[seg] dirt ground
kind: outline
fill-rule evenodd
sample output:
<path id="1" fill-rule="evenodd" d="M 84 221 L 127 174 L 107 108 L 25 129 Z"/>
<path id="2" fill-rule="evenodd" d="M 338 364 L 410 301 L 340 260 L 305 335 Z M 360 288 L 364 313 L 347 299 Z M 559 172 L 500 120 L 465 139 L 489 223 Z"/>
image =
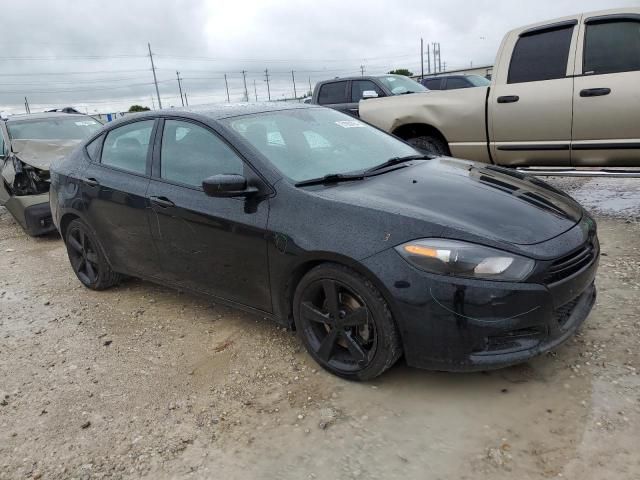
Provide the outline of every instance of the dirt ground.
<path id="1" fill-rule="evenodd" d="M 603 253 L 598 279 L 599 300 L 580 334 L 556 351 L 523 365 L 489 373 L 453 374 L 410 369 L 401 362 L 376 381 L 362 384 L 342 381 L 319 369 L 303 350 L 295 335 L 268 321 L 186 294 L 134 279 L 103 293 L 84 289 L 73 275 L 61 240 L 55 236 L 33 239 L 26 236 L 6 211 L 0 208 L 0 479 L 200 478 L 205 479 L 532 479 L 558 477 L 573 479 L 640 479 L 640 180 L 550 179 L 570 192 L 596 214 Z"/>

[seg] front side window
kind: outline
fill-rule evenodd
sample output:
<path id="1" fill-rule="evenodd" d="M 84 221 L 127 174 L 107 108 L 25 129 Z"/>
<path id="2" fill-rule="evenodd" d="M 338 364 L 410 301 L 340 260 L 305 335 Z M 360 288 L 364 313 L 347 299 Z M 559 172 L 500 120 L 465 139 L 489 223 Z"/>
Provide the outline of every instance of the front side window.
<path id="1" fill-rule="evenodd" d="M 319 96 L 318 103 L 322 105 L 328 104 L 332 104 L 347 103 L 346 86 L 348 82 L 334 82 L 322 85 L 319 92 Z"/>
<path id="2" fill-rule="evenodd" d="M 334 110 L 319 108 L 308 108 L 277 111 L 242 116 L 221 120 L 224 124 L 236 132 L 270 161 L 283 175 L 296 182 L 319 177 L 329 174 L 361 171 L 378 165 L 391 158 L 418 154 L 415 149 L 394 137 L 352 117 Z M 274 144 L 268 140 L 276 131 L 283 140 L 282 144 Z"/>
<path id="3" fill-rule="evenodd" d="M 352 80 L 351 102 L 359 102 L 363 97 L 363 91 L 375 91 L 379 97 L 384 95 L 383 91 L 373 82 L 369 80 Z"/>
<path id="4" fill-rule="evenodd" d="M 569 26 L 550 30 L 521 35 L 516 44 L 513 51 L 508 76 L 508 84 L 565 78 L 566 74 L 571 40 L 574 27 Z"/>
<path id="5" fill-rule="evenodd" d="M 97 121 L 91 117 L 71 116 L 65 114 L 58 117 L 33 120 L 21 120 L 8 122 L 7 127 L 11 138 L 15 140 L 21 139 L 38 140 L 82 140 L 89 137 L 100 129 L 103 126 Z"/>
<path id="6" fill-rule="evenodd" d="M 640 21 L 624 20 L 626 21 L 613 21 L 602 23 L 586 24 L 586 30 L 584 48 L 584 60 L 583 73 L 588 74 L 602 74 L 640 70 Z"/>
<path id="7" fill-rule="evenodd" d="M 102 151 L 101 164 L 140 174 L 146 174 L 147 155 L 152 131 L 154 124 L 154 120 L 146 120 L 125 125 L 109 131 L 105 139 Z"/>
<path id="8" fill-rule="evenodd" d="M 411 78 L 401 75 L 387 75 L 385 76 L 377 77 L 377 80 L 383 84 L 394 95 L 398 95 L 410 93 L 417 93 L 427 91 L 426 87 Z"/>
<path id="9" fill-rule="evenodd" d="M 161 178 L 173 182 L 184 184 L 195 187 L 200 187 L 206 178 L 220 174 L 244 174 L 244 165 L 242 159 L 219 137 L 205 128 L 190 122 L 175 120 L 166 120 L 163 132 L 160 163 Z"/>

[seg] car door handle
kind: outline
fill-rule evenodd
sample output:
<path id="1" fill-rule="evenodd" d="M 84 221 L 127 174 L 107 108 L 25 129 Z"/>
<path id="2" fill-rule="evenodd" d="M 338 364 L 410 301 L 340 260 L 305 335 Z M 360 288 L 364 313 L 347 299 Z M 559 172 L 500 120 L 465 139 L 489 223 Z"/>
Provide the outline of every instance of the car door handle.
<path id="1" fill-rule="evenodd" d="M 519 96 L 514 95 L 510 95 L 508 96 L 501 96 L 497 98 L 497 102 L 500 103 L 514 103 L 519 101 Z"/>
<path id="2" fill-rule="evenodd" d="M 87 178 L 83 179 L 83 182 L 87 185 L 92 187 L 96 187 L 100 185 L 100 184 L 95 178 L 89 177 L 91 178 Z"/>
<path id="3" fill-rule="evenodd" d="M 580 91 L 580 97 L 589 97 L 602 96 L 607 95 L 611 93 L 611 89 L 609 88 L 592 88 L 588 89 L 584 89 Z"/>
<path id="4" fill-rule="evenodd" d="M 175 205 L 172 201 L 165 197 L 159 197 L 154 196 L 150 197 L 152 203 L 162 208 L 166 208 L 175 207 Z"/>

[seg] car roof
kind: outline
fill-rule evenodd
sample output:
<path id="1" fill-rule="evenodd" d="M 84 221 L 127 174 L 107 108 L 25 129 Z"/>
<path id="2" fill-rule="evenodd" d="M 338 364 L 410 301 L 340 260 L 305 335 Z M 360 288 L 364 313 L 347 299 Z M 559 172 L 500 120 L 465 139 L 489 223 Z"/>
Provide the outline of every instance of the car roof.
<path id="1" fill-rule="evenodd" d="M 136 118 L 144 119 L 155 118 L 159 116 L 170 116 L 174 115 L 187 117 L 202 116 L 215 120 L 219 120 L 239 116 L 278 111 L 282 111 L 315 108 L 325 108 L 317 105 L 301 103 L 277 102 L 257 102 L 255 103 L 238 103 L 216 104 L 209 104 L 185 107 L 149 111 L 126 115 L 106 124 L 105 126 L 117 125 L 124 123 Z"/>
<path id="2" fill-rule="evenodd" d="M 331 79 L 324 80 L 316 83 L 327 83 L 336 81 L 359 80 L 368 80 L 391 76 L 403 77 L 405 75 L 391 74 L 380 74 L 378 75 L 351 76 L 345 77 L 338 77 Z M 410 76 L 405 78 L 411 78 Z"/>
<path id="3" fill-rule="evenodd" d="M 11 115 L 6 118 L 7 122 L 35 120 L 57 118 L 63 118 L 84 117 L 88 116 L 84 114 L 74 114 L 58 112 L 42 112 L 44 113 L 20 114 Z"/>

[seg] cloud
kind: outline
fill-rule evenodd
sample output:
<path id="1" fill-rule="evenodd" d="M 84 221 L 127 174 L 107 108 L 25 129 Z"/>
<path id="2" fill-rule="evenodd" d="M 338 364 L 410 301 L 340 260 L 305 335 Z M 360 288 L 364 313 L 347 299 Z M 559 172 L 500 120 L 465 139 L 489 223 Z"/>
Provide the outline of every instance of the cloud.
<path id="1" fill-rule="evenodd" d="M 296 1 L 162 1 L 33 0 L 3 3 L 3 47 L 0 56 L 0 110 L 20 111 L 27 95 L 34 111 L 56 106 L 77 105 L 90 111 L 106 112 L 125 109 L 134 102 L 150 106 L 155 93 L 146 42 L 152 43 L 163 106 L 181 105 L 175 71 L 180 71 L 191 104 L 226 101 L 225 72 L 232 102 L 244 98 L 243 69 L 250 99 L 266 99 L 265 69 L 269 70 L 272 99 L 293 95 L 291 69 L 295 72 L 297 93 L 305 92 L 316 81 L 337 76 L 359 74 L 361 64 L 367 73 L 382 73 L 391 69 L 404 67 L 420 72 L 419 41 L 440 42 L 443 61 L 451 68 L 492 63 L 502 37 L 510 28 L 583 11 L 637 4 L 637 1 L 590 0 L 520 1 L 493 0 L 440 2 L 419 0 L 377 1 L 300 0 Z"/>

